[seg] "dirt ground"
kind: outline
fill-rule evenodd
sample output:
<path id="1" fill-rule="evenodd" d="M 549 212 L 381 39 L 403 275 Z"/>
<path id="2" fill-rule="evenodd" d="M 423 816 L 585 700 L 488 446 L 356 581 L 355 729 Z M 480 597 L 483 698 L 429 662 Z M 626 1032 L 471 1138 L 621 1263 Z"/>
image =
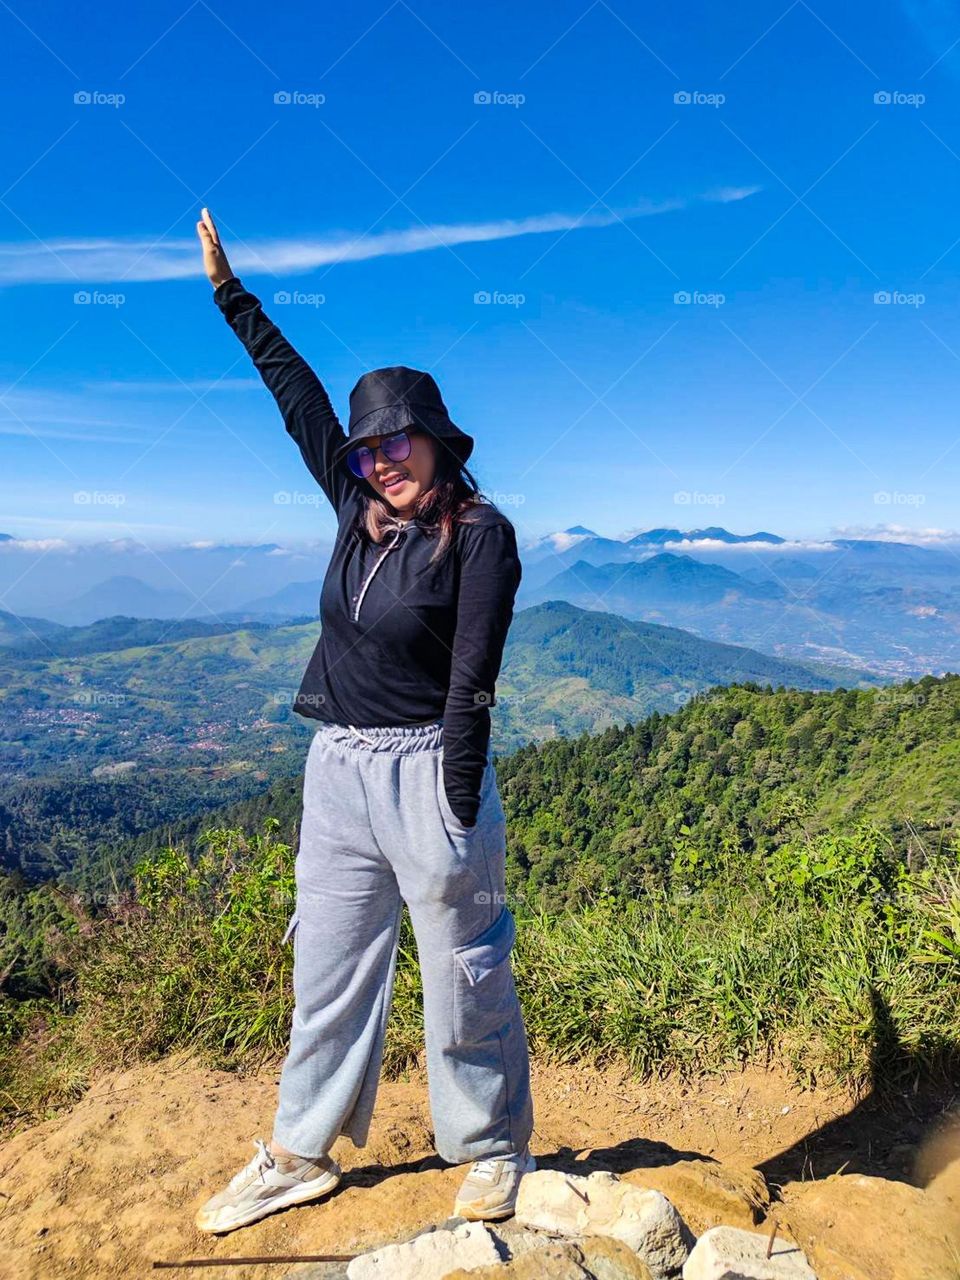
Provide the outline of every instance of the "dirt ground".
<path id="1" fill-rule="evenodd" d="M 532 1147 L 541 1167 L 581 1172 L 603 1167 L 669 1195 L 694 1232 L 721 1221 L 767 1232 L 772 1228 L 803 1245 L 821 1280 L 949 1280 L 960 1275 L 960 1099 L 948 1090 L 853 1102 L 845 1093 L 796 1088 L 780 1072 L 753 1067 L 684 1084 L 676 1079 L 641 1084 L 618 1072 L 534 1063 L 535 1135 Z M 0 1275 L 19 1278 L 140 1277 L 159 1260 L 360 1252 L 448 1218 L 463 1170 L 446 1165 L 434 1154 L 424 1073 L 382 1083 L 370 1144 L 362 1150 L 341 1139 L 334 1151 L 347 1173 L 337 1192 L 311 1206 L 289 1209 L 227 1236 L 211 1237 L 194 1228 L 193 1214 L 254 1152 L 252 1138 L 270 1136 L 279 1070 L 244 1076 L 206 1068 L 185 1056 L 100 1076 L 75 1107 L 0 1144 Z M 176 1273 L 254 1280 L 306 1273 L 306 1268 L 255 1263 L 222 1268 L 178 1269 Z"/>

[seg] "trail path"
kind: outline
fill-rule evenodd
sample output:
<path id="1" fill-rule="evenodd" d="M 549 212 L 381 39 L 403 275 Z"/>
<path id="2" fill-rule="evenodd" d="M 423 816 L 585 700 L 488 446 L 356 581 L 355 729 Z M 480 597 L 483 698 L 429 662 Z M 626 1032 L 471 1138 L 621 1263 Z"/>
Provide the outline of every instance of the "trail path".
<path id="1" fill-rule="evenodd" d="M 152 1272 L 153 1260 L 289 1253 L 360 1252 L 448 1218 L 463 1170 L 444 1165 L 433 1152 L 424 1074 L 382 1083 L 370 1144 L 361 1151 L 342 1139 L 334 1150 L 348 1174 L 332 1198 L 277 1214 L 226 1237 L 207 1237 L 192 1224 L 196 1208 L 253 1154 L 252 1138 L 270 1136 L 278 1071 L 245 1077 L 206 1068 L 180 1055 L 134 1069 L 104 1073 L 73 1108 L 0 1143 L 0 1276 L 42 1280 L 142 1277 Z M 942 1114 L 952 1095 L 904 1097 L 881 1109 L 870 1098 L 855 1106 L 840 1092 L 797 1090 L 780 1072 L 751 1068 L 684 1084 L 676 1079 L 642 1085 L 617 1072 L 534 1063 L 535 1151 L 541 1166 L 585 1173 L 602 1167 L 665 1192 L 697 1233 L 718 1222 L 766 1230 L 774 1214 L 782 1234 L 801 1243 L 822 1280 L 949 1280 L 960 1275 L 960 1129 L 944 1132 Z M 257 1280 L 307 1274 L 305 1266 L 251 1266 L 176 1271 L 171 1274 Z"/>

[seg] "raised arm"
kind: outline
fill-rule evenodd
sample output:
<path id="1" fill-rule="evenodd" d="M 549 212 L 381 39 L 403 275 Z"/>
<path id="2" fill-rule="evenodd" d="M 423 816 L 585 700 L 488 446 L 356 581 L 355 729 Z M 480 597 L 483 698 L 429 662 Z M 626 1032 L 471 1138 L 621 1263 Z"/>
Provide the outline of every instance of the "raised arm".
<path id="1" fill-rule="evenodd" d="M 196 228 L 203 248 L 204 267 L 214 289 L 214 300 L 232 329 L 245 347 L 262 379 L 279 406 L 287 431 L 297 444 L 305 463 L 338 514 L 347 496 L 356 492 L 360 482 L 352 477 L 344 463 L 336 464 L 332 461 L 335 450 L 345 441 L 346 436 L 319 378 L 283 335 L 277 326 L 267 318 L 257 297 L 245 289 L 240 280 L 231 270 L 216 227 L 205 207 Z"/>

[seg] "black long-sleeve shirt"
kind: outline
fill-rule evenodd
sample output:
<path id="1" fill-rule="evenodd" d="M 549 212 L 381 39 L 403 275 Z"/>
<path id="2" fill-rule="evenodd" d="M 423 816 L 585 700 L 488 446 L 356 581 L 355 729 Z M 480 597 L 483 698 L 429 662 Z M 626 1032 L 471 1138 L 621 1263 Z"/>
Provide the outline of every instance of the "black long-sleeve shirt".
<path id="1" fill-rule="evenodd" d="M 359 727 L 412 725 L 443 719 L 443 787 L 452 811 L 467 828 L 476 822 L 490 739 L 490 711 L 522 571 L 512 522 L 489 504 L 478 503 L 467 523 L 457 523 L 453 549 L 432 566 L 428 562 L 437 542 L 413 520 L 387 534 L 379 546 L 353 537 L 350 529 L 369 486 L 332 457 L 346 437 L 320 379 L 265 314 L 258 299 L 235 276 L 215 289 L 213 298 L 278 403 L 287 430 L 338 516 L 338 531 L 320 597 L 321 633 L 293 706 L 303 716 Z"/>

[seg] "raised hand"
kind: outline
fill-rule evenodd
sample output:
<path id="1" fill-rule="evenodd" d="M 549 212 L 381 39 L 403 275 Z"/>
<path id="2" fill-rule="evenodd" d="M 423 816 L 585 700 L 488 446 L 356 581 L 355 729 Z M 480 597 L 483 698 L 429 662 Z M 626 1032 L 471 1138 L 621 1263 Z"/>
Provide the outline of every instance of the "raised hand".
<path id="1" fill-rule="evenodd" d="M 201 219 L 196 225 L 203 250 L 204 268 L 209 279 L 215 288 L 234 276 L 221 243 L 218 231 L 208 209 L 204 207 L 201 211 Z"/>

